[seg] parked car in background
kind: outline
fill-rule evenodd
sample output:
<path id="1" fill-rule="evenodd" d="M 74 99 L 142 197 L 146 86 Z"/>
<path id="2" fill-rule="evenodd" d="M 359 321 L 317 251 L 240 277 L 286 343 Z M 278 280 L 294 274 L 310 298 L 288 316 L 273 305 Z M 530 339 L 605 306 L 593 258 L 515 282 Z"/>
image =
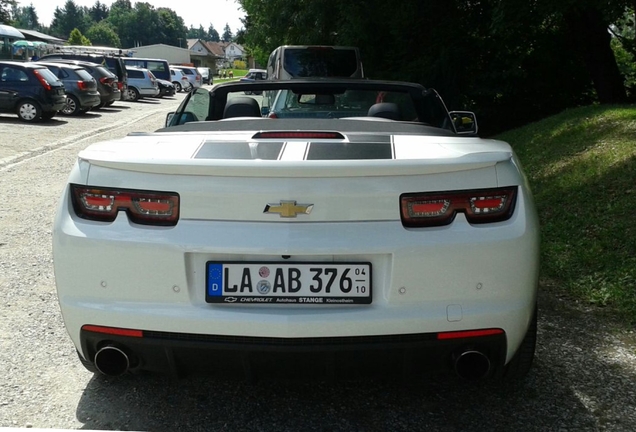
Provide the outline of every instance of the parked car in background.
<path id="1" fill-rule="evenodd" d="M 191 90 L 193 87 L 188 78 L 182 70 L 170 67 L 171 81 L 174 84 L 176 92 L 187 91 Z"/>
<path id="2" fill-rule="evenodd" d="M 49 60 L 52 62 L 68 64 L 79 66 L 87 70 L 96 81 L 97 85 L 97 90 L 100 95 L 100 104 L 95 108 L 100 108 L 111 105 L 116 101 L 121 100 L 121 92 L 119 89 L 117 76 L 108 70 L 105 66 L 94 63 L 76 60 L 53 59 L 55 60 Z"/>
<path id="3" fill-rule="evenodd" d="M 263 80 L 267 80 L 267 71 L 263 69 L 250 69 L 247 74 L 239 79 L 240 82 L 251 82 Z M 253 93 L 250 91 L 246 91 L 245 94 L 251 95 Z M 261 93 L 256 93 L 259 94 Z"/>
<path id="4" fill-rule="evenodd" d="M 159 93 L 159 87 L 156 79 L 152 73 L 147 69 L 131 67 L 127 67 L 128 79 L 128 91 L 127 100 L 135 101 L 145 97 L 156 97 Z"/>
<path id="5" fill-rule="evenodd" d="M 201 74 L 203 84 L 212 84 L 213 82 L 213 76 L 209 67 L 197 67 L 198 72 Z"/>
<path id="6" fill-rule="evenodd" d="M 107 67 L 108 69 L 118 77 L 118 85 L 122 100 L 125 100 L 127 92 L 127 73 L 125 65 L 121 57 L 107 54 L 93 54 L 83 53 L 61 52 L 62 53 L 47 54 L 40 57 L 39 61 L 47 61 L 55 59 L 80 60 L 100 64 Z"/>
<path id="7" fill-rule="evenodd" d="M 21 121 L 29 122 L 50 119 L 60 110 L 66 106 L 66 92 L 63 84 L 47 67 L 34 63 L 29 63 L 5 61 L 0 61 L 0 113 L 16 113 Z"/>
<path id="8" fill-rule="evenodd" d="M 101 102 L 100 94 L 97 90 L 97 84 L 95 79 L 89 74 L 87 70 L 80 66 L 53 62 L 37 62 L 48 68 L 64 85 L 67 97 L 66 105 L 60 112 L 65 115 L 79 115 L 85 113 L 94 107 L 98 106 Z"/>
<path id="9" fill-rule="evenodd" d="M 124 64 L 128 67 L 130 66 L 134 67 L 143 68 L 150 70 L 157 79 L 171 80 L 169 71 L 170 67 L 168 62 L 164 59 L 148 58 L 126 57 L 122 57 Z"/>
<path id="10" fill-rule="evenodd" d="M 185 76 L 186 76 L 193 88 L 197 88 L 201 87 L 202 83 L 202 77 L 196 67 L 172 65 L 171 68 L 181 70 Z"/>
<path id="11" fill-rule="evenodd" d="M 157 78 L 157 82 L 159 90 L 159 94 L 155 97 L 174 96 L 176 92 L 175 87 L 173 83 L 169 81 Z"/>

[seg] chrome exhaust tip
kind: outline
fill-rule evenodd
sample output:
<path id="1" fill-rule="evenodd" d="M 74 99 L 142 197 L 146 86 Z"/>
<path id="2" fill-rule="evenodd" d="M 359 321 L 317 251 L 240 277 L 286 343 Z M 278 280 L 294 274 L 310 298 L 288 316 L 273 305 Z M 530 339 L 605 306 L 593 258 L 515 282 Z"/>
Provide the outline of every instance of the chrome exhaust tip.
<path id="1" fill-rule="evenodd" d="M 95 366 L 100 373 L 109 376 L 120 376 L 127 372 L 130 366 L 130 362 L 127 354 L 117 347 L 109 345 L 102 348 L 96 353 L 94 360 Z"/>
<path id="2" fill-rule="evenodd" d="M 490 359 L 482 352 L 474 350 L 467 350 L 464 351 L 454 358 L 454 365 L 455 371 L 460 378 L 468 380 L 478 380 L 486 377 L 490 371 L 491 367 Z"/>

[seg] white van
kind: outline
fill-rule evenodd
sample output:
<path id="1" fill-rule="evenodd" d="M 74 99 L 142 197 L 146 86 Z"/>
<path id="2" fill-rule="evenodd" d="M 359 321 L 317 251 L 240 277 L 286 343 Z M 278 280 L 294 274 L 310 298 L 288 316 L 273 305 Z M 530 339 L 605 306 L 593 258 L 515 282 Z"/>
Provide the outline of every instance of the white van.
<path id="1" fill-rule="evenodd" d="M 335 46 L 299 45 L 287 45 L 276 48 L 270 55 L 267 66 L 268 80 L 284 80 L 298 78 L 320 77 L 339 78 L 363 78 L 364 74 L 359 51 L 357 47 Z"/>

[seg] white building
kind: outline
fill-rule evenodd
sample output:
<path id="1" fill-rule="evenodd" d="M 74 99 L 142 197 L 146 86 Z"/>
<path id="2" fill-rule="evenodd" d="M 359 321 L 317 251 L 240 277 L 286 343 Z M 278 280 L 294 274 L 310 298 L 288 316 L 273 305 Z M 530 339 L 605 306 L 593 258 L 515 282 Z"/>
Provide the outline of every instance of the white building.
<path id="1" fill-rule="evenodd" d="M 190 55 L 190 50 L 169 45 L 163 44 L 153 44 L 155 45 L 141 46 L 128 49 L 134 53 L 134 57 L 165 59 L 171 64 L 191 65 L 192 63 Z"/>

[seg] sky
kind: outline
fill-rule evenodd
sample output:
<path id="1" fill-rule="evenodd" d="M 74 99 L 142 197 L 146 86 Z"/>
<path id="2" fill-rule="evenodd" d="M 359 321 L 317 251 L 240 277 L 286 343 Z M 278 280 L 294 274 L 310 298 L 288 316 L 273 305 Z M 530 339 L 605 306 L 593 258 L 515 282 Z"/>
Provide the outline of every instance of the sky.
<path id="1" fill-rule="evenodd" d="M 232 33 L 236 34 L 237 30 L 243 27 L 240 21 L 245 15 L 239 4 L 233 0 L 190 0 L 186 1 L 180 0 L 144 0 L 156 8 L 163 7 L 170 8 L 183 19 L 187 27 L 193 26 L 197 29 L 201 24 L 206 31 L 211 23 L 219 34 L 223 33 L 226 23 L 230 26 Z M 63 8 L 67 0 L 17 0 L 18 6 L 23 7 L 33 4 L 41 24 L 47 26 L 51 24 L 56 7 Z M 74 0 L 75 5 L 93 7 L 97 0 Z M 114 0 L 100 0 L 100 3 L 105 4 L 110 7 Z M 136 1 L 131 0 L 133 7 Z"/>

